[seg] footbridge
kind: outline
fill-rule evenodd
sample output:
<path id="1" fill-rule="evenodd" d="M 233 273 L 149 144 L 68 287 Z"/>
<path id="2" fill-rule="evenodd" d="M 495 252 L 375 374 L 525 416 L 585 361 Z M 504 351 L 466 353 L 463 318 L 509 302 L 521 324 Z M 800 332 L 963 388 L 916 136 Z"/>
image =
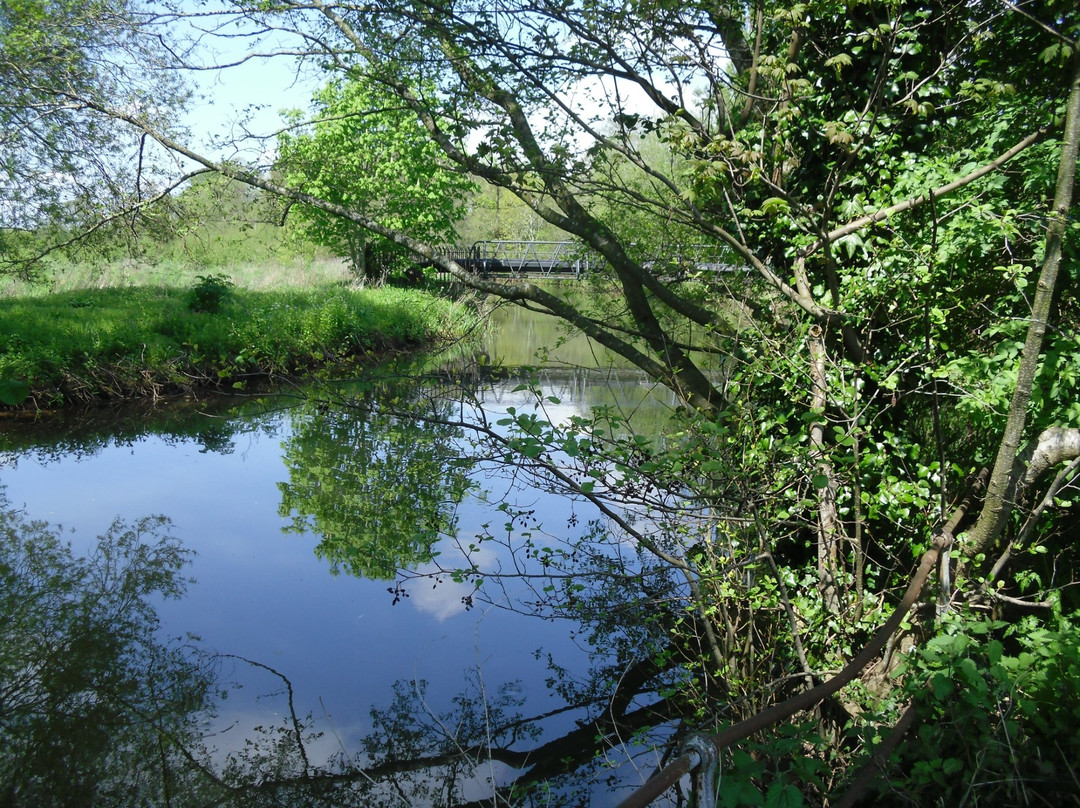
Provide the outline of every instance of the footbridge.
<path id="1" fill-rule="evenodd" d="M 475 242 L 471 247 L 450 249 L 447 254 L 467 271 L 486 277 L 506 276 L 528 278 L 554 277 L 579 279 L 601 265 L 602 259 L 579 242 L 565 241 L 528 241 L 484 240 Z"/>
<path id="2" fill-rule="evenodd" d="M 563 241 L 481 240 L 466 248 L 449 248 L 443 253 L 468 271 L 484 277 L 553 278 L 580 279 L 604 265 L 604 258 L 577 241 Z M 695 272 L 745 272 L 745 268 L 721 261 L 716 248 L 704 245 L 692 245 L 685 248 L 672 248 L 656 259 L 645 263 L 646 268 L 654 268 L 666 275 L 677 276 Z"/>

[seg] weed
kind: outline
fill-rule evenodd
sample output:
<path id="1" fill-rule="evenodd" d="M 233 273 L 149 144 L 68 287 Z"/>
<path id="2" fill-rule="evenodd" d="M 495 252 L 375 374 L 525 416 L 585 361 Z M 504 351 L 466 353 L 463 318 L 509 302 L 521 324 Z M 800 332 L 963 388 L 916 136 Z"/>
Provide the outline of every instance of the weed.
<path id="1" fill-rule="evenodd" d="M 214 274 L 197 276 L 195 285 L 189 290 L 188 303 L 188 308 L 194 312 L 214 314 L 220 313 L 223 307 L 232 297 L 235 285 L 226 275 Z"/>

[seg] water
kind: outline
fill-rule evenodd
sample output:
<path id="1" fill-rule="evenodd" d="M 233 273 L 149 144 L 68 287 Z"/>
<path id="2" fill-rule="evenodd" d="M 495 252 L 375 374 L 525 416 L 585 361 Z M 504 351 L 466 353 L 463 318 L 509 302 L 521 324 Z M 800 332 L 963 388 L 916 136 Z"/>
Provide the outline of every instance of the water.
<path id="1" fill-rule="evenodd" d="M 270 398 L 235 409 L 236 401 L 187 405 L 186 411 L 103 426 L 92 419 L 59 419 L 51 436 L 8 421 L 0 434 L 0 478 L 10 502 L 30 517 L 65 526 L 76 552 L 86 554 L 114 520 L 159 513 L 172 519 L 172 533 L 196 554 L 188 570 L 195 580 L 184 599 L 156 602 L 163 636 L 196 635 L 199 647 L 217 653 L 220 681 L 241 687 L 231 692 L 208 729 L 216 766 L 244 745 L 256 726 L 289 722 L 288 678 L 296 714 L 323 736 L 305 748 L 315 766 L 326 765 L 335 754 L 361 755 L 376 725 L 371 710 L 390 707 L 397 682 L 416 719 L 437 733 L 446 716 L 459 716 L 462 698 L 475 708 L 495 704 L 500 690 L 527 716 L 555 713 L 537 726 L 540 742 L 558 738 L 589 718 L 588 710 L 569 709 L 549 685 L 548 655 L 569 676 L 585 681 L 606 656 L 587 644 L 588 627 L 567 619 L 538 619 L 536 602 L 545 592 L 537 580 L 517 577 L 489 580 L 478 597 L 472 584 L 436 574 L 436 564 L 456 568 L 466 563 L 458 547 L 479 543 L 471 558 L 488 570 L 512 570 L 531 534 L 538 546 L 585 535 L 596 515 L 585 504 L 546 492 L 500 466 L 481 463 L 433 479 L 431 469 L 449 470 L 449 458 L 469 454 L 468 433 L 427 423 L 418 431 L 391 417 L 374 418 L 369 408 L 328 414 L 292 399 Z M 595 403 L 613 404 L 659 424 L 670 404 L 637 374 L 621 369 L 580 341 L 564 345 L 541 374 L 553 421 L 586 412 Z M 522 364 L 538 345 L 555 344 L 550 324 L 511 310 L 487 356 Z M 483 385 L 475 392 L 492 424 L 510 409 L 525 410 L 536 402 L 513 378 Z M 424 540 L 402 541 L 428 517 L 438 526 L 456 525 L 456 539 L 442 534 L 429 561 Z M 504 547 L 500 504 L 531 512 L 540 525 L 517 528 Z M 459 777 L 462 798 L 478 798 L 489 792 L 482 773 L 471 771 Z M 594 806 L 618 801 L 605 780 L 585 787 Z M 463 498 L 446 482 L 456 472 L 475 486 Z M 487 774 L 505 782 L 514 770 L 495 763 Z M 389 495 L 380 492 L 405 479 L 412 486 Z M 579 368 L 600 363 L 609 369 L 598 376 Z M 420 792 L 408 796 L 409 805 L 432 801 Z M 371 578 L 389 564 L 391 578 Z M 465 408 L 446 411 L 474 419 Z M 370 558 L 371 535 L 381 536 Z M 621 779 L 641 779 L 624 768 Z M 619 749 L 608 754 L 618 764 Z"/>

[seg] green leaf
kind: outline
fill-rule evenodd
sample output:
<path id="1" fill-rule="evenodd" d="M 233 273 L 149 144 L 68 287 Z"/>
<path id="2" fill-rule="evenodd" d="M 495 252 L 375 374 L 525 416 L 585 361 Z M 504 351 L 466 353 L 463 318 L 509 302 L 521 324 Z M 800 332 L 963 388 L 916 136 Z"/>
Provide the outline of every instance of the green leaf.
<path id="1" fill-rule="evenodd" d="M 935 698 L 940 701 L 951 695 L 954 689 L 954 685 L 950 677 L 942 673 L 938 673 L 933 676 L 931 683 Z"/>
<path id="2" fill-rule="evenodd" d="M 786 213 L 790 210 L 790 204 L 785 200 L 778 197 L 772 197 L 763 201 L 761 207 L 762 214 L 769 216 L 773 216 Z"/>
<path id="3" fill-rule="evenodd" d="M 29 383 L 21 380 L 9 379 L 0 379 L 0 402 L 7 405 L 16 406 L 22 403 L 29 396 L 31 388 Z"/>
<path id="4" fill-rule="evenodd" d="M 791 784 L 786 784 L 777 782 L 772 785 L 766 794 L 765 808 L 801 808 L 804 803 L 801 792 Z"/>

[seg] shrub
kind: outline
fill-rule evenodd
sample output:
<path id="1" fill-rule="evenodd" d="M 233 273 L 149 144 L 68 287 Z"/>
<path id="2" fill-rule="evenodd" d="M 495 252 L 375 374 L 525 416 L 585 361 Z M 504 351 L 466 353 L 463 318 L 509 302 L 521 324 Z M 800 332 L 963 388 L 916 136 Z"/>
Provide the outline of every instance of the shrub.
<path id="1" fill-rule="evenodd" d="M 199 275 L 189 293 L 188 306 L 191 311 L 212 314 L 220 313 L 221 307 L 232 298 L 234 285 L 228 277 L 217 273 L 207 275 Z"/>
<path id="2" fill-rule="evenodd" d="M 916 652 L 908 661 L 907 689 L 919 707 L 920 725 L 903 742 L 895 759 L 899 766 L 882 801 L 908 804 L 961 806 L 1074 803 L 1080 752 L 1080 628 L 1074 615 L 1043 621 L 1031 617 L 1013 625 L 981 619 L 959 620 Z"/>

